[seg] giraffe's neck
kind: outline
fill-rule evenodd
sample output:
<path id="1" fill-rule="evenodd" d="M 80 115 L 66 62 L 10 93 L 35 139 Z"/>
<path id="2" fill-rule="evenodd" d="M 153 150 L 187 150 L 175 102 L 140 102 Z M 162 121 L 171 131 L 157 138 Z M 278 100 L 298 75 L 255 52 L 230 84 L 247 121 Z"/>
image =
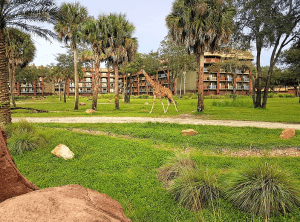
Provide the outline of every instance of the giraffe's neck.
<path id="1" fill-rule="evenodd" d="M 144 71 L 143 73 L 147 81 L 151 86 L 153 89 L 155 85 L 155 83 L 148 74 Z"/>

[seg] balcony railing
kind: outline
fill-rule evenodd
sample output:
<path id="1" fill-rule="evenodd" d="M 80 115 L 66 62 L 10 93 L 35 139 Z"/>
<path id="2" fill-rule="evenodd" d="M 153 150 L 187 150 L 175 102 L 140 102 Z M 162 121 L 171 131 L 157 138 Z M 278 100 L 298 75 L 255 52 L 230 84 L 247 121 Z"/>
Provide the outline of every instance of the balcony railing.
<path id="1" fill-rule="evenodd" d="M 249 78 L 243 78 L 244 83 L 245 82 L 249 82 Z"/>

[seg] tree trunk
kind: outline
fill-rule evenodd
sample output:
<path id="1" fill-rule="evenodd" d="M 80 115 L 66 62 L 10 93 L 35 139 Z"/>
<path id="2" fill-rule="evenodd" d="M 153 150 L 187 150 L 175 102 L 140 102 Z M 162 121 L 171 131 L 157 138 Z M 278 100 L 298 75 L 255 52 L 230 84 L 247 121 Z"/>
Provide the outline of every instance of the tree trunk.
<path id="1" fill-rule="evenodd" d="M 237 83 L 236 79 L 237 75 L 235 71 L 233 78 L 233 100 L 236 100 L 236 89 Z"/>
<path id="2" fill-rule="evenodd" d="M 272 77 L 273 71 L 274 66 L 273 65 L 271 66 L 270 67 L 268 71 L 268 75 L 266 81 L 266 83 L 264 91 L 262 106 L 262 108 L 266 108 L 268 96 L 268 91 L 270 87 L 270 81 Z"/>
<path id="3" fill-rule="evenodd" d="M 197 60 L 199 61 L 197 61 L 199 69 L 198 74 L 198 98 L 197 111 L 199 112 L 203 112 L 204 108 L 204 94 L 203 85 L 204 67 L 204 52 L 199 52 L 201 53 L 196 56 L 198 57 Z"/>
<path id="4" fill-rule="evenodd" d="M 91 108 L 94 110 L 97 110 L 97 106 L 98 92 L 98 79 L 99 67 L 99 63 L 98 61 L 95 65 L 94 73 L 92 75 L 92 88 L 93 86 L 92 92 L 93 90 L 92 106 Z"/>
<path id="5" fill-rule="evenodd" d="M 126 78 L 126 86 L 125 95 L 124 102 L 126 103 L 130 103 L 130 87 L 129 89 L 130 79 L 128 75 Z"/>
<path id="6" fill-rule="evenodd" d="M 186 71 L 184 74 L 184 91 L 183 93 L 185 96 L 186 92 Z"/>
<path id="7" fill-rule="evenodd" d="M 257 56 L 256 60 L 257 59 L 256 63 L 257 69 L 257 85 L 256 96 L 256 100 L 254 106 L 254 108 L 261 107 L 261 99 L 262 83 L 262 74 L 260 61 L 261 57 L 261 47 L 258 46 L 258 42 L 257 44 Z"/>
<path id="8" fill-rule="evenodd" d="M 4 32 L 2 28 L 0 28 L 0 123 L 5 123 L 3 124 L 11 123 L 11 119 L 10 102 L 8 84 L 7 67 L 7 63 L 5 45 Z"/>
<path id="9" fill-rule="evenodd" d="M 61 82 L 59 82 L 59 101 L 61 101 Z"/>
<path id="10" fill-rule="evenodd" d="M 67 84 L 67 80 L 65 80 L 64 83 L 64 103 L 66 103 L 66 96 Z"/>
<path id="11" fill-rule="evenodd" d="M 182 96 L 182 87 L 183 75 L 181 75 L 180 88 L 180 99 Z"/>
<path id="12" fill-rule="evenodd" d="M 118 71 L 118 66 L 117 62 L 114 63 L 115 79 L 115 109 L 119 109 L 119 85 L 118 81 L 119 77 L 118 75 L 119 69 Z"/>
<path id="13" fill-rule="evenodd" d="M 77 50 L 76 45 L 73 50 L 74 56 L 74 75 L 75 79 L 74 77 L 75 83 L 75 103 L 74 110 L 78 110 L 79 104 L 79 86 L 78 82 L 79 82 L 78 76 L 77 63 Z"/>
<path id="14" fill-rule="evenodd" d="M 10 101 L 14 108 L 16 107 L 16 104 L 14 98 L 14 81 L 15 83 L 14 78 L 14 68 L 13 64 L 10 65 L 9 63 L 8 68 L 9 77 L 10 91 Z"/>

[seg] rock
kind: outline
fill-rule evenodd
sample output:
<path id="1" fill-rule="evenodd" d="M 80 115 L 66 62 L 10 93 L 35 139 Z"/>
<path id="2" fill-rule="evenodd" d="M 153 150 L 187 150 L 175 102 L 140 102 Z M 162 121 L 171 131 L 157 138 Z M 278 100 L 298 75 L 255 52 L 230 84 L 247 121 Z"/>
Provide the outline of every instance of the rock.
<path id="1" fill-rule="evenodd" d="M 85 105 L 87 105 L 83 102 L 82 102 L 78 104 L 82 106 Z"/>
<path id="2" fill-rule="evenodd" d="M 65 221 L 72 221 L 89 222 L 93 221 L 104 222 L 130 222 L 132 221 L 125 216 L 123 208 L 120 203 L 105 194 L 93 190 L 87 189 L 79 185 L 66 185 L 66 186 L 46 188 L 46 189 L 36 191 L 13 198 L 9 199 L 4 202 L 0 203 L 0 222 L 21 222 L 44 221 L 58 222 Z"/>
<path id="3" fill-rule="evenodd" d="M 140 110 L 143 112 L 147 112 L 148 111 L 144 109 Z"/>
<path id="4" fill-rule="evenodd" d="M 295 136 L 295 130 L 290 128 L 285 129 L 282 133 L 281 132 L 280 138 L 285 139 L 289 139 Z"/>
<path id="5" fill-rule="evenodd" d="M 110 102 L 112 102 L 112 100 L 107 101 Z"/>
<path id="6" fill-rule="evenodd" d="M 96 111 L 92 109 L 87 109 L 86 112 L 88 114 L 95 113 Z"/>
<path id="7" fill-rule="evenodd" d="M 65 160 L 70 159 L 72 159 L 74 156 L 74 154 L 66 145 L 60 144 L 59 145 L 55 147 L 55 149 L 51 151 L 51 153 L 59 157 L 61 157 L 65 159 Z"/>
<path id="8" fill-rule="evenodd" d="M 149 103 L 147 102 L 145 102 L 145 105 L 149 105 Z"/>
<path id="9" fill-rule="evenodd" d="M 31 192 L 39 189 L 38 188 L 38 187 L 29 181 L 21 174 L 17 168 L 17 167 L 12 158 L 7 147 L 7 139 L 6 134 L 0 125 L 0 203 L 5 200 L 14 197 Z M 1 218 L 0 221 L 2 221 Z"/>
<path id="10" fill-rule="evenodd" d="M 188 136 L 193 136 L 198 134 L 198 132 L 192 129 L 186 129 L 188 130 L 184 130 L 180 133 L 183 135 Z"/>

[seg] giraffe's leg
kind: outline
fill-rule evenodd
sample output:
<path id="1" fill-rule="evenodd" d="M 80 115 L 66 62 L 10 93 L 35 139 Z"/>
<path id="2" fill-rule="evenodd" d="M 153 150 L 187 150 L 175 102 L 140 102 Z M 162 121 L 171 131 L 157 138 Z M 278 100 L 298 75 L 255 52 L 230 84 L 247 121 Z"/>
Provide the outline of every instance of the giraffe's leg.
<path id="1" fill-rule="evenodd" d="M 161 97 L 159 97 L 160 100 L 163 107 L 164 113 L 166 112 L 164 106 L 163 102 Z"/>
<path id="2" fill-rule="evenodd" d="M 176 103 L 174 99 L 172 99 L 172 101 L 174 105 L 177 112 L 178 112 L 176 105 Z"/>
<path id="3" fill-rule="evenodd" d="M 167 112 L 169 107 L 170 103 L 169 99 L 167 97 L 167 101 L 168 105 L 166 111 L 165 109 L 165 114 Z"/>
<path id="4" fill-rule="evenodd" d="M 154 98 L 152 107 L 150 112 L 151 114 L 156 100 L 156 95 L 154 95 Z"/>

